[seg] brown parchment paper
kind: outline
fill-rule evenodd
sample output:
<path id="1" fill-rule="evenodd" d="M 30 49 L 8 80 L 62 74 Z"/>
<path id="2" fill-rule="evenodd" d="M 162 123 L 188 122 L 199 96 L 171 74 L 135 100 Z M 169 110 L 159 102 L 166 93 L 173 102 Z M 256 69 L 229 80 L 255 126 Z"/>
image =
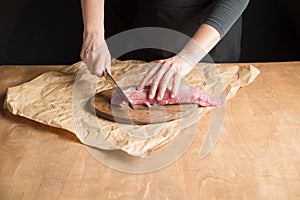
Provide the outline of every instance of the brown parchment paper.
<path id="1" fill-rule="evenodd" d="M 195 112 L 184 119 L 171 121 L 160 124 L 138 125 L 132 125 L 120 124 L 97 117 L 94 112 L 88 108 L 88 103 L 90 99 L 96 92 L 111 88 L 104 78 L 100 79 L 90 74 L 86 66 L 83 62 L 78 62 L 58 72 L 54 71 L 47 72 L 28 82 L 8 89 L 4 105 L 11 113 L 25 117 L 39 122 L 48 125 L 64 129 L 74 133 L 79 138 L 82 143 L 103 149 L 121 149 L 129 154 L 142 157 L 150 154 L 168 144 L 182 130 L 189 127 L 198 122 L 199 118 L 207 113 L 212 107 L 200 108 Z M 212 64 L 204 64 L 199 63 L 192 72 L 185 77 L 183 82 L 187 84 L 195 85 L 214 94 L 214 90 L 220 85 L 216 84 L 219 80 L 224 88 L 226 101 L 234 97 L 239 88 L 250 84 L 260 73 L 258 69 L 251 65 L 239 66 L 233 64 L 216 66 Z M 119 84 L 124 87 L 136 85 L 141 81 L 147 70 L 148 65 L 154 64 L 131 60 L 126 61 L 112 60 L 112 74 Z"/>

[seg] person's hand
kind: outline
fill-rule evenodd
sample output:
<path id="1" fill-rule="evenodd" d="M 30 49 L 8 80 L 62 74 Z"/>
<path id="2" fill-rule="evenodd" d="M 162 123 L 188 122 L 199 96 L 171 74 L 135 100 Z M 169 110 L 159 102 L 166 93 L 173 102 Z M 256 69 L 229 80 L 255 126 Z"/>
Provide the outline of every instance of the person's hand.
<path id="1" fill-rule="evenodd" d="M 194 65 L 190 62 L 182 55 L 179 54 L 167 59 L 157 61 L 159 62 L 155 65 L 148 71 L 140 85 L 139 84 L 138 89 L 143 89 L 152 78 L 152 84 L 150 90 L 148 94 L 148 98 L 152 99 L 156 97 L 157 100 L 161 100 L 165 93 L 168 83 L 172 80 L 172 93 L 171 98 L 174 98 L 176 96 L 182 77 L 187 74 L 193 69 Z"/>
<path id="2" fill-rule="evenodd" d="M 85 34 L 84 36 L 81 53 L 80 54 L 81 59 L 84 61 L 88 68 L 91 74 L 95 75 L 101 78 L 106 68 L 110 74 L 110 70 L 111 56 L 109 50 L 105 41 L 103 37 L 98 38 L 100 37 L 93 35 Z"/>

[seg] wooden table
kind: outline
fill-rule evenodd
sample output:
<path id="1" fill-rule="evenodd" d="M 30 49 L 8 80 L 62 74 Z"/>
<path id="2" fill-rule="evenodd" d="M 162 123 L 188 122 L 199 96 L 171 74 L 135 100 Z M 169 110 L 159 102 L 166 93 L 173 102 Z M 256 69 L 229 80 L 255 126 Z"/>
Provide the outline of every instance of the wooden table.
<path id="1" fill-rule="evenodd" d="M 247 87 L 240 89 L 235 97 L 227 103 L 225 124 L 222 136 L 213 150 L 205 159 L 199 160 L 199 149 L 210 122 L 210 114 L 201 119 L 198 129 L 198 133 L 190 148 L 185 152 L 183 156 L 171 165 L 158 171 L 145 174 L 136 174 L 120 172 L 105 166 L 94 158 L 90 154 L 74 135 L 70 132 L 46 126 L 11 114 L 0 106 L 0 199 L 130 199 L 255 199 L 300 199 L 300 62 L 284 62 L 280 63 L 253 63 L 262 72 L 257 79 Z M 32 79 L 42 73 L 47 71 L 60 69 L 65 66 L 0 66 L 0 99 L 3 104 L 5 94 L 8 87 L 17 85 Z"/>

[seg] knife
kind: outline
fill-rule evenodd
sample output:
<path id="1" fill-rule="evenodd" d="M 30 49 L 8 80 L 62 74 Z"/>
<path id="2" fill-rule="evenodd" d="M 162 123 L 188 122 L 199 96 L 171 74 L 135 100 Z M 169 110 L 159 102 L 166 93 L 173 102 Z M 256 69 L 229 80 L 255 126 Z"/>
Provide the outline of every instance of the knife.
<path id="1" fill-rule="evenodd" d="M 111 75 L 107 70 L 106 68 L 104 74 L 104 75 L 107 80 L 115 90 L 117 95 L 132 109 L 134 109 L 131 103 L 125 94 L 114 79 Z"/>

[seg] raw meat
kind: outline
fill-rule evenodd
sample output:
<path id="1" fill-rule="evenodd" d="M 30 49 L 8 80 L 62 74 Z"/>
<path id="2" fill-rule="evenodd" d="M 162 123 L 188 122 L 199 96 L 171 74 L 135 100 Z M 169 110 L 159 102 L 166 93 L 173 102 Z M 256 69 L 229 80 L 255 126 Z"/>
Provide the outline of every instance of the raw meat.
<path id="1" fill-rule="evenodd" d="M 180 87 L 175 98 L 171 98 L 171 90 L 167 89 L 162 100 L 159 101 L 155 99 L 149 99 L 147 96 L 151 86 L 147 86 L 141 90 L 137 90 L 136 87 L 131 87 L 123 91 L 128 98 L 132 105 L 145 105 L 149 107 L 152 105 L 156 105 L 187 104 L 197 104 L 200 106 L 218 106 L 224 104 L 224 99 L 214 97 L 209 94 L 203 90 L 196 87 L 193 87 L 186 85 Z M 111 101 L 113 105 L 121 106 L 125 106 L 126 104 L 118 95 L 114 94 Z"/>

